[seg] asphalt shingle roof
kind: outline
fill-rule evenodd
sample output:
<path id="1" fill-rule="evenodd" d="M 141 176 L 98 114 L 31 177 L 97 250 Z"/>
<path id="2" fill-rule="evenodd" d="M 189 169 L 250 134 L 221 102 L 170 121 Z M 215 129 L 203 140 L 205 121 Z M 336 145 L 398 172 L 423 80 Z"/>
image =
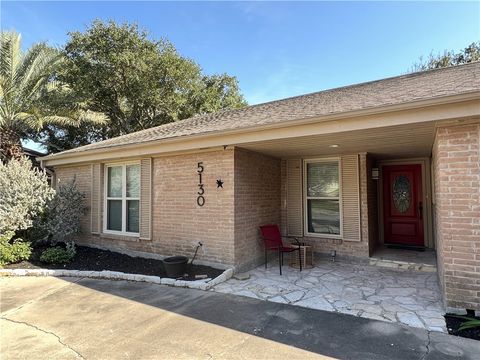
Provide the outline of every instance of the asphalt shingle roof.
<path id="1" fill-rule="evenodd" d="M 240 109 L 202 115 L 106 140 L 63 152 L 58 154 L 77 153 L 126 145 L 176 138 L 185 136 L 206 134 L 265 125 L 274 125 L 279 123 L 344 113 L 437 98 L 467 93 L 480 90 L 480 61 L 470 64 L 415 73 L 323 91 L 247 107 Z"/>

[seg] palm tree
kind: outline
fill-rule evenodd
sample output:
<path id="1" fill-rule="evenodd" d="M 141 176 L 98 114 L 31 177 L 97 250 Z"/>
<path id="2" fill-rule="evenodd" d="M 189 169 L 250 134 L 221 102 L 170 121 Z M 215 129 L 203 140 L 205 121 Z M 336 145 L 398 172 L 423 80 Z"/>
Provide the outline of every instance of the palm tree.
<path id="1" fill-rule="evenodd" d="M 105 115 L 84 110 L 82 105 L 73 101 L 74 97 L 69 89 L 55 79 L 55 72 L 64 59 L 61 52 L 44 44 L 35 44 L 24 54 L 21 49 L 21 35 L 14 32 L 1 32 L 0 47 L 0 160 L 7 161 L 13 158 L 18 158 L 23 154 L 21 140 L 29 138 L 31 134 L 38 133 L 44 126 L 49 124 L 77 126 L 84 122 L 94 122 L 99 123 L 107 120 Z"/>

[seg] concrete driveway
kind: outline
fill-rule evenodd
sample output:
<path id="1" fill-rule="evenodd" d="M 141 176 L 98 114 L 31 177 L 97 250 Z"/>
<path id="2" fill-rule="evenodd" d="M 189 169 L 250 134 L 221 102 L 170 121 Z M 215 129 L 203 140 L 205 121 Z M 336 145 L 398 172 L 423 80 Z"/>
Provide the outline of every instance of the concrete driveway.
<path id="1" fill-rule="evenodd" d="M 224 294 L 133 282 L 66 278 L 31 278 L 0 278 L 1 300 L 1 359 L 8 359 L 257 359 L 307 359 L 331 357 L 345 359 L 472 359 L 480 353 L 480 342 L 379 321 Z"/>

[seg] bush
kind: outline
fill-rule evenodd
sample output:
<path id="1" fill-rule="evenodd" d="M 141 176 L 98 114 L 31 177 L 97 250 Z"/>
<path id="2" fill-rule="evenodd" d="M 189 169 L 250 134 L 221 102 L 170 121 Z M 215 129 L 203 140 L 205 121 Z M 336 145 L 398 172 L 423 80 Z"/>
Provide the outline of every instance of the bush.
<path id="1" fill-rule="evenodd" d="M 86 212 L 87 208 L 85 204 L 85 194 L 77 190 L 75 180 L 59 185 L 55 195 L 52 200 L 48 202 L 47 207 L 39 227 L 45 231 L 47 235 L 47 239 L 54 244 L 58 242 L 67 242 L 71 235 L 79 233 L 81 229 L 80 222 L 81 218 Z"/>
<path id="2" fill-rule="evenodd" d="M 22 241 L 22 239 L 16 239 L 11 243 L 10 241 L 14 234 L 12 231 L 0 236 L 0 267 L 7 264 L 19 262 L 23 260 L 29 260 L 32 250 L 30 243 Z"/>
<path id="3" fill-rule="evenodd" d="M 70 262 L 73 260 L 76 253 L 75 246 L 73 242 L 67 243 L 65 248 L 58 246 L 52 247 L 47 249 L 43 251 L 40 257 L 40 261 L 45 263 L 56 264 L 65 264 Z"/>
<path id="4" fill-rule="evenodd" d="M 48 201 L 53 198 L 55 191 L 48 185 L 47 176 L 44 172 L 32 167 L 31 161 L 24 157 L 19 160 L 11 160 L 6 164 L 0 163 L 0 236 L 12 232 L 19 230 L 24 230 L 32 226 L 34 218 L 43 212 Z"/>

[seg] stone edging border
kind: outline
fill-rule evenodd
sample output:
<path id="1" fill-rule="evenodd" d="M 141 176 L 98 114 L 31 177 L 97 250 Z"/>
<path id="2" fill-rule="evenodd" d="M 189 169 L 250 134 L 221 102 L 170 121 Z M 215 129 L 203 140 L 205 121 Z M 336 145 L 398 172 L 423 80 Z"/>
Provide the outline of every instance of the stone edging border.
<path id="1" fill-rule="evenodd" d="M 233 274 L 233 269 L 225 269 L 225 271 L 214 279 L 205 279 L 190 281 L 171 279 L 173 278 L 161 278 L 157 276 L 152 276 L 137 274 L 132 274 L 120 272 L 104 270 L 102 271 L 90 271 L 55 269 L 0 269 L 0 277 L 5 276 L 43 276 L 66 277 L 76 277 L 113 280 L 124 280 L 140 282 L 144 282 L 164 285 L 202 290 L 209 290 L 214 286 L 231 278 Z"/>

